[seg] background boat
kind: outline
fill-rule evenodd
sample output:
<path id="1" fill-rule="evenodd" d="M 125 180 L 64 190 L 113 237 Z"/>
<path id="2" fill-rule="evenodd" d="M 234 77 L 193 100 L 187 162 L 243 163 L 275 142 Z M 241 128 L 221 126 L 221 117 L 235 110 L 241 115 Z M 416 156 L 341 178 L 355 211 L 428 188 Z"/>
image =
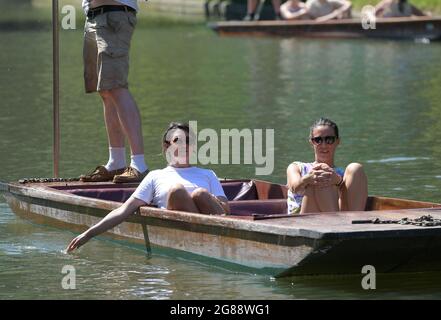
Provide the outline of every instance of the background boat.
<path id="1" fill-rule="evenodd" d="M 305 20 L 295 21 L 223 21 L 210 23 L 208 26 L 220 35 L 272 36 L 291 37 L 341 38 L 372 38 L 395 39 L 401 40 L 406 39 L 416 39 L 441 40 L 441 18 L 423 17 L 412 17 L 408 18 L 378 18 L 375 23 L 375 28 L 364 28 L 360 19 L 348 19 L 334 20 L 323 22 L 318 22 Z"/>

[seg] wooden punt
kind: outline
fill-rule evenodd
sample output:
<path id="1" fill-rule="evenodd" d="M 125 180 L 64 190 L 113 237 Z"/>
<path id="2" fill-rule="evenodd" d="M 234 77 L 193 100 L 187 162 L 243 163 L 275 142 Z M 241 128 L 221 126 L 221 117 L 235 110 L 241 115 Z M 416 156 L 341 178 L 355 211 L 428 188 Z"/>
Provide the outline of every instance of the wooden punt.
<path id="1" fill-rule="evenodd" d="M 441 219 L 441 204 L 381 197 L 370 197 L 365 212 L 316 213 L 293 216 L 286 216 L 286 186 L 255 180 L 226 180 L 221 182 L 231 205 L 232 216 L 216 216 L 166 210 L 145 206 L 123 223 L 108 232 L 104 236 L 142 245 L 150 252 L 173 249 L 173 254 L 184 253 L 197 258 L 209 258 L 208 261 L 226 266 L 237 266 L 276 276 L 331 274 L 360 274 L 363 265 L 373 265 L 377 272 L 400 272 L 441 270 L 441 227 L 424 227 L 412 225 L 388 224 L 353 224 L 352 220 L 369 219 L 389 219 L 414 218 L 429 214 L 434 218 Z M 53 183 L 16 183 L 0 183 L 0 189 L 13 212 L 26 219 L 79 232 L 96 223 L 111 210 L 117 207 L 132 194 L 136 186 L 131 184 L 119 185 L 104 183 L 61 182 Z"/>
<path id="2" fill-rule="evenodd" d="M 372 38 L 395 39 L 416 39 L 441 40 L 441 18 L 425 17 L 410 17 L 408 18 L 379 18 L 376 20 L 375 29 L 364 29 L 360 20 L 354 19 L 348 19 L 334 20 L 323 22 L 316 22 L 312 20 L 288 21 L 223 21 L 211 23 L 208 26 L 220 35 L 272 36 L 293 37 L 339 38 Z"/>

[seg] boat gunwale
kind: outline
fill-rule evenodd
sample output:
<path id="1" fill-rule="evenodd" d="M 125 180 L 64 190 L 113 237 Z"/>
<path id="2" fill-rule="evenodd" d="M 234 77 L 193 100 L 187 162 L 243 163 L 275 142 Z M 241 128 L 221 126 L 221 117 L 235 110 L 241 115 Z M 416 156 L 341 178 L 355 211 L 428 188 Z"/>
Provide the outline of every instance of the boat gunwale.
<path id="1" fill-rule="evenodd" d="M 208 23 L 208 26 L 213 29 L 220 27 L 235 27 L 239 26 L 244 27 L 256 27 L 260 26 L 264 27 L 271 26 L 306 26 L 349 25 L 361 26 L 362 20 L 353 18 L 354 19 L 341 19 L 318 22 L 314 20 L 274 20 L 252 21 L 243 21 L 237 20 L 212 22 Z M 441 22 L 441 17 L 413 17 L 409 18 L 397 17 L 392 17 L 390 18 L 377 18 L 375 21 L 377 25 L 399 24 L 429 22 Z"/>
<path id="2" fill-rule="evenodd" d="M 140 217 L 190 224 L 195 230 L 199 226 L 232 230 L 239 232 L 243 231 L 260 234 L 266 234 L 270 236 L 289 237 L 301 237 L 319 240 L 331 240 L 361 238 L 371 238 L 375 232 L 375 237 L 382 236 L 402 237 L 417 235 L 425 236 L 434 234 L 433 230 L 439 230 L 441 227 L 421 227 L 409 225 L 395 225 L 392 230 L 389 225 L 387 230 L 372 227 L 368 230 L 322 231 L 309 229 L 284 223 L 293 219 L 307 219 L 325 214 L 322 213 L 312 213 L 300 215 L 294 217 L 278 218 L 279 225 L 267 220 L 251 220 L 238 218 L 234 216 L 215 216 L 156 208 L 143 205 L 135 215 L 125 221 L 129 222 L 142 223 L 139 219 Z M 104 200 L 79 196 L 65 191 L 52 188 L 48 185 L 35 184 L 25 185 L 20 185 L 16 183 L 9 183 L 8 193 L 30 199 L 51 201 L 69 206 L 74 205 L 78 207 L 91 208 L 106 211 L 112 210 L 120 206 L 120 202 Z M 441 212 L 441 204 L 431 203 L 435 206 L 431 208 L 403 209 L 370 211 L 364 212 L 379 212 L 383 214 L 401 214 L 406 213 L 413 214 L 422 212 L 429 213 L 433 210 Z M 357 214 L 361 212 L 334 212 L 336 213 L 325 213 L 337 218 L 343 215 Z M 386 225 L 375 225 L 382 227 Z M 99 217 L 103 215 L 94 215 Z"/>

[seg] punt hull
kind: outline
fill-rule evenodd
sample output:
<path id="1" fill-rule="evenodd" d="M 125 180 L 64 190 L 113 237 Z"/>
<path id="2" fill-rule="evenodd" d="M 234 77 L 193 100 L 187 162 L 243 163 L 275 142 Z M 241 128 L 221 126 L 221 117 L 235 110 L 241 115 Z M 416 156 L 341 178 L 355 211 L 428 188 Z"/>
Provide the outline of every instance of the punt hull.
<path id="1" fill-rule="evenodd" d="M 312 214 L 294 217 L 253 221 L 244 217 L 221 217 L 158 209 L 151 207 L 142 207 L 139 212 L 117 227 L 107 232 L 106 236 L 144 246 L 149 253 L 162 248 L 171 249 L 205 258 L 215 259 L 219 263 L 232 264 L 252 269 L 256 272 L 270 274 L 276 277 L 298 275 L 337 274 L 359 274 L 363 265 L 373 265 L 377 272 L 400 272 L 441 270 L 441 227 L 426 228 L 422 227 L 397 225 L 391 226 L 368 225 L 362 227 L 351 224 L 351 220 L 369 217 L 416 217 L 426 213 L 441 219 L 441 209 L 388 210 L 383 211 L 361 212 L 326 214 Z M 80 232 L 95 224 L 111 210 L 120 206 L 119 202 L 81 197 L 39 185 L 27 185 L 9 184 L 4 195 L 13 212 L 24 218 L 70 230 Z M 323 227 L 317 227 L 317 221 L 323 221 Z M 332 225 L 341 226 L 333 229 Z"/>
<path id="2" fill-rule="evenodd" d="M 220 35 L 265 36 L 296 37 L 329 38 L 366 38 L 389 39 L 403 40 L 414 39 L 426 39 L 434 41 L 441 40 L 441 18 L 422 17 L 414 18 L 378 18 L 375 24 L 375 28 L 363 28 L 361 20 L 351 19 L 334 20 L 323 22 L 319 22 L 303 20 L 297 21 L 226 21 L 210 23 L 209 27 Z"/>

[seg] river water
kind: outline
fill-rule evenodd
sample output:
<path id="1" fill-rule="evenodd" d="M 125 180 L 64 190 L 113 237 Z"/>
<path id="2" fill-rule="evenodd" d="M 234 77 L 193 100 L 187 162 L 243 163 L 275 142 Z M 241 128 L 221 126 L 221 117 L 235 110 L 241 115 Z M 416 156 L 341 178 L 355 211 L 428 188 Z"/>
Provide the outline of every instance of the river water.
<path id="1" fill-rule="evenodd" d="M 257 177 L 284 184 L 286 167 L 293 160 L 312 161 L 312 153 L 307 141 L 308 127 L 319 116 L 329 117 L 339 124 L 342 139 L 337 155 L 337 165 L 342 166 L 355 161 L 363 163 L 369 178 L 369 194 L 441 202 L 441 145 L 438 140 L 441 129 L 441 45 L 409 41 L 327 40 L 264 38 L 221 38 L 202 25 L 170 26 L 147 24 L 136 29 L 131 55 L 130 87 L 141 111 L 147 162 L 152 169 L 164 166 L 160 145 L 162 131 L 170 121 L 198 120 L 198 129 L 274 129 L 274 169 L 271 175 Z M 378 275 L 376 290 L 364 291 L 361 286 L 362 276 L 273 279 L 269 276 L 214 266 L 209 263 L 175 256 L 168 252 L 158 252 L 148 259 L 141 249 L 102 239 L 93 240 L 76 254 L 67 255 L 62 252 L 74 233 L 29 222 L 14 215 L 0 197 L 0 299 L 115 299 L 264 299 L 359 298 L 373 299 L 392 298 L 440 298 L 441 278 L 439 273 Z M 0 137 L 0 181 L 10 181 L 25 177 L 52 176 L 51 86 L 51 34 L 47 29 L 0 30 Z M 77 176 L 106 161 L 107 148 L 100 101 L 97 96 L 83 94 L 81 47 L 83 34 L 80 29 L 61 32 L 61 177 Z M 255 164 L 218 165 L 210 165 L 220 177 L 255 177 Z M 61 289 L 62 271 L 64 265 L 76 266 L 77 290 Z"/>

